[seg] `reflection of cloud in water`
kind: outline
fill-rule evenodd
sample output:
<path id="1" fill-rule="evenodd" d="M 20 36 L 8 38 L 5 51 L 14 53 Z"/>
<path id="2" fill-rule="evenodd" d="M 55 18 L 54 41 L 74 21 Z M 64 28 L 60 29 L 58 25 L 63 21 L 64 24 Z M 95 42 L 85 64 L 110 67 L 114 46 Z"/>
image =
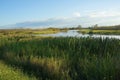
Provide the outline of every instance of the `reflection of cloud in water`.
<path id="1" fill-rule="evenodd" d="M 89 35 L 89 34 L 81 34 L 81 33 L 78 33 L 78 30 L 70 30 L 66 32 L 59 32 L 59 33 L 55 33 L 55 34 L 42 34 L 42 35 L 39 35 L 39 36 L 52 36 L 52 37 L 94 37 L 94 38 L 98 38 L 101 37 L 101 38 L 116 38 L 116 39 L 120 39 L 120 35 L 99 35 L 99 34 L 93 34 L 93 35 Z M 38 35 L 37 36 L 38 36 Z"/>

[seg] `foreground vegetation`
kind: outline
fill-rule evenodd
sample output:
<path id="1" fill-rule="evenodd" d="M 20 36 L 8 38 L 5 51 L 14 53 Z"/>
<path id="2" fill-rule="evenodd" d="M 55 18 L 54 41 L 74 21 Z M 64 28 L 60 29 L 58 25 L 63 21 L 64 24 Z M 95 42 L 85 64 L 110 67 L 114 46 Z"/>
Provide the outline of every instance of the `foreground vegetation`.
<path id="1" fill-rule="evenodd" d="M 7 65 L 11 65 L 15 67 L 13 68 L 19 68 L 25 73 L 29 75 L 33 75 L 37 77 L 36 78 L 43 80 L 118 80 L 120 79 L 119 74 L 120 76 L 120 40 L 115 39 L 111 39 L 105 38 L 107 39 L 97 38 L 93 38 L 89 37 L 85 38 L 79 38 L 67 37 L 65 38 L 61 37 L 59 38 L 39 38 L 28 40 L 23 40 L 19 41 L 15 38 L 1 38 L 0 41 L 0 59 L 4 61 Z"/>
<path id="2" fill-rule="evenodd" d="M 32 76 L 30 77 L 29 78 L 26 74 L 22 74 L 24 73 L 20 71 L 22 70 L 13 68 L 11 66 L 7 66 L 3 61 L 0 61 L 0 80 L 38 80 L 36 78 Z"/>

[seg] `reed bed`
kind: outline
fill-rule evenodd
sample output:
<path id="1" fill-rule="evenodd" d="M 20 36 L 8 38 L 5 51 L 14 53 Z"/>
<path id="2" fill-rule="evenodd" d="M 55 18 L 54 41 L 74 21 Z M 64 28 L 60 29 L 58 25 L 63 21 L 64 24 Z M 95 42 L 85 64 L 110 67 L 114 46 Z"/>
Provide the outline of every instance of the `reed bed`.
<path id="1" fill-rule="evenodd" d="M 7 64 L 20 68 L 24 71 L 23 72 L 34 75 L 38 78 L 42 80 L 119 80 L 120 78 L 120 40 L 116 39 L 112 39 L 106 38 L 105 39 L 101 38 L 93 38 L 89 37 L 85 38 L 65 37 L 58 37 L 56 38 L 48 38 L 36 39 L 17 41 L 15 38 L 13 39 L 4 38 L 0 39 L 0 59 L 4 60 Z"/>

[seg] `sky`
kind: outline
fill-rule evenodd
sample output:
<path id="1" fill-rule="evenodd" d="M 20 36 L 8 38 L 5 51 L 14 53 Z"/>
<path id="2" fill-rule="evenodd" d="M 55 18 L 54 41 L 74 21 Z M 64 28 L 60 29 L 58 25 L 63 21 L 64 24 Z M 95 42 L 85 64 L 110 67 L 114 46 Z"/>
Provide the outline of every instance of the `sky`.
<path id="1" fill-rule="evenodd" d="M 47 27 L 67 27 L 72 26 L 81 25 L 84 27 L 90 26 L 95 24 L 102 25 L 115 25 L 120 24 L 120 0 L 0 0 L 0 28 L 14 28 L 21 27 L 25 28 L 28 27 L 32 28 Z"/>

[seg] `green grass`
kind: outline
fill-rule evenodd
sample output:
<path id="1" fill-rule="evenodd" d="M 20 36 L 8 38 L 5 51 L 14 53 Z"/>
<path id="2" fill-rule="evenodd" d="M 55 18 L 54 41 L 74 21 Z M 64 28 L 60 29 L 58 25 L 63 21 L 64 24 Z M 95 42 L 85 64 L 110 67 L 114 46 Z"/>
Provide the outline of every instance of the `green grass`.
<path id="1" fill-rule="evenodd" d="M 30 37 L 37 34 L 50 34 L 57 33 L 63 31 L 68 31 L 66 29 L 52 28 L 49 28 L 45 29 L 11 29 L 5 30 L 7 29 L 3 30 L 5 29 L 1 30 L 0 31 L 0 38 L 7 37 Z"/>
<path id="2" fill-rule="evenodd" d="M 21 71 L 20 69 L 16 69 L 10 66 L 8 66 L 2 61 L 0 61 L 0 80 L 38 80 L 36 78 L 31 76 L 32 77 L 30 77 L 22 72 Z"/>
<path id="3" fill-rule="evenodd" d="M 112 35 L 120 35 L 120 30 L 94 30 L 86 29 L 82 29 L 78 31 L 79 33 L 88 34 L 92 33 L 93 34 L 99 34 Z"/>
<path id="4" fill-rule="evenodd" d="M 116 39 L 112 39 L 106 38 L 107 39 L 97 38 L 93 38 L 89 37 L 85 38 L 76 38 L 70 37 L 62 38 L 64 37 L 60 37 L 58 38 L 42 38 L 27 40 L 17 41 L 16 38 L 11 38 L 13 39 L 7 38 L 1 38 L 0 41 L 0 59 L 4 60 L 8 65 L 13 65 L 19 68 L 22 68 L 24 72 L 30 75 L 32 74 L 33 75 L 40 79 L 45 80 L 118 80 L 120 79 L 119 74 L 120 76 L 120 40 Z"/>

